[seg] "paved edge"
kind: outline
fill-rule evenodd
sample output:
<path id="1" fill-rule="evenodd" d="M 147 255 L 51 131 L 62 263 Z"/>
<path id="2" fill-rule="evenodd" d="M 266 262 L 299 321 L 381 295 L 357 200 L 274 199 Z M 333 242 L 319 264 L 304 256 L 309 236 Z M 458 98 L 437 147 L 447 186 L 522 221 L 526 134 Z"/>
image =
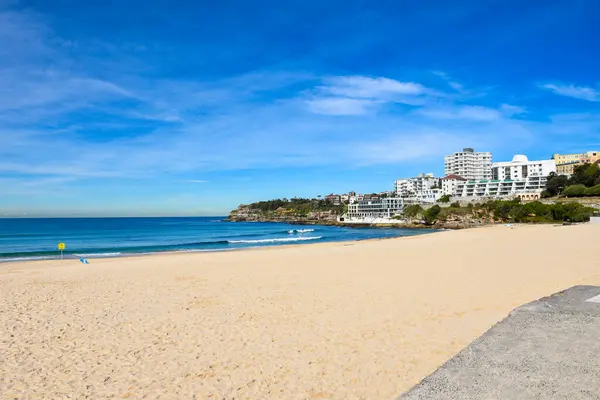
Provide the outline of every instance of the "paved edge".
<path id="1" fill-rule="evenodd" d="M 467 358 L 467 354 L 472 353 L 472 347 L 484 341 L 488 336 L 492 336 L 500 329 L 500 325 L 504 325 L 509 320 L 524 314 L 532 313 L 533 314 L 572 314 L 594 316 L 600 316 L 600 304 L 597 302 L 586 301 L 600 295 L 600 286 L 582 285 L 577 285 L 518 307 L 509 313 L 507 317 L 498 322 L 482 335 L 476 339 L 429 375 L 422 379 L 419 383 L 400 395 L 397 399 L 414 398 L 410 395 L 420 390 L 433 383 L 436 375 L 441 375 L 445 369 L 451 369 L 458 359 Z"/>

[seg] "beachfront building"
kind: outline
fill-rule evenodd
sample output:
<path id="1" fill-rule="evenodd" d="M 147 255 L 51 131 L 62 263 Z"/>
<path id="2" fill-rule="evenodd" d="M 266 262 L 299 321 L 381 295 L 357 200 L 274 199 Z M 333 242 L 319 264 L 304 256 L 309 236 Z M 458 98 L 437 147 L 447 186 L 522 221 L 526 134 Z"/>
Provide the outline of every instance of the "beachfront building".
<path id="1" fill-rule="evenodd" d="M 395 182 L 395 193 L 397 197 L 410 197 L 415 196 L 420 193 L 427 190 L 433 189 L 440 186 L 440 178 L 436 178 L 433 173 L 421 173 L 416 177 L 397 180 Z"/>
<path id="2" fill-rule="evenodd" d="M 457 152 L 444 157 L 445 167 L 445 175 L 456 175 L 469 180 L 487 180 L 491 179 L 492 156 L 492 152 L 476 152 L 471 148 L 464 148 L 462 152 Z"/>
<path id="3" fill-rule="evenodd" d="M 600 151 L 589 151 L 584 153 L 562 154 L 554 154 L 552 158 L 556 164 L 557 174 L 562 175 L 572 175 L 576 166 L 582 165 L 586 163 L 591 163 L 600 162 Z"/>
<path id="4" fill-rule="evenodd" d="M 386 198 L 371 200 L 365 200 L 357 202 L 348 206 L 348 211 L 344 219 L 350 219 L 381 218 L 390 218 L 400 213 L 404 206 L 404 200 L 401 198 L 393 198 Z"/>
<path id="5" fill-rule="evenodd" d="M 455 174 L 451 174 L 441 179 L 442 195 L 455 196 L 457 191 L 457 187 L 459 183 L 463 183 L 468 180 L 464 178 Z"/>
<path id="6" fill-rule="evenodd" d="M 404 197 L 405 204 L 433 204 L 437 202 L 442 196 L 442 190 L 438 188 L 432 189 L 425 189 L 418 192 L 412 196 Z"/>
<path id="7" fill-rule="evenodd" d="M 442 196 L 441 183 L 440 178 L 435 177 L 433 173 L 422 173 L 417 176 L 418 177 L 403 179 L 395 181 L 395 193 L 396 197 L 404 199 L 405 203 L 414 204 L 427 204 L 434 203 Z"/>
<path id="8" fill-rule="evenodd" d="M 552 172 L 556 172 L 556 166 L 553 160 L 529 161 L 525 155 L 515 155 L 512 161 L 508 162 L 498 162 L 493 164 L 492 169 L 492 179 L 484 180 L 469 180 L 457 183 L 455 187 L 455 196 L 466 199 L 507 198 L 520 198 L 524 200 L 537 199 L 545 187 L 547 180 L 547 176 Z"/>
<path id="9" fill-rule="evenodd" d="M 525 179 L 529 177 L 547 177 L 552 172 L 558 171 L 554 160 L 529 161 L 525 155 L 515 155 L 511 162 L 497 162 L 492 164 L 492 180 L 518 180 Z"/>

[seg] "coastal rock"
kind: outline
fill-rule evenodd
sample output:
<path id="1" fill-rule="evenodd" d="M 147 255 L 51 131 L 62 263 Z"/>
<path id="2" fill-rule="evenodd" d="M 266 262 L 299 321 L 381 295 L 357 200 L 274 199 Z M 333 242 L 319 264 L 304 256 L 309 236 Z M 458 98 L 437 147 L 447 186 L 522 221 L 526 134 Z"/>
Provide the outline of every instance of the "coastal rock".
<path id="1" fill-rule="evenodd" d="M 251 208 L 247 205 L 241 205 L 236 209 L 231 211 L 227 219 L 232 222 L 281 222 L 297 224 L 315 224 L 334 225 L 338 224 L 338 216 L 341 215 L 330 210 L 322 211 L 312 211 L 305 213 L 298 212 L 297 210 L 284 208 L 279 208 L 273 211 L 264 211 Z"/>
<path id="2" fill-rule="evenodd" d="M 423 219 L 419 217 L 411 219 L 407 219 L 403 222 L 389 223 L 362 224 L 356 223 L 346 223 L 337 221 L 340 214 L 330 211 L 315 211 L 309 212 L 303 215 L 298 215 L 292 210 L 283 208 L 279 208 L 273 211 L 264 211 L 250 208 L 248 205 L 241 205 L 236 209 L 231 211 L 227 219 L 232 222 L 278 222 L 294 224 L 342 226 L 359 228 L 378 227 L 387 228 L 391 227 L 400 228 L 412 228 L 417 229 L 421 228 L 448 229 L 465 229 L 487 225 L 493 223 L 492 219 L 483 216 L 471 215 L 452 215 L 444 220 L 438 220 L 431 224 L 427 224 Z"/>

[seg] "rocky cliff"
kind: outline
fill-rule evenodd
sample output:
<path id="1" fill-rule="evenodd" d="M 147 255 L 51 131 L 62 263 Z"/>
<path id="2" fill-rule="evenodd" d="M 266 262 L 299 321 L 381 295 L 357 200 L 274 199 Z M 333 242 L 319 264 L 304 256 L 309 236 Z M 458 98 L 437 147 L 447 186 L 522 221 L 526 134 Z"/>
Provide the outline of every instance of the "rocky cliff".
<path id="1" fill-rule="evenodd" d="M 303 213 L 293 209 L 280 208 L 272 211 L 266 211 L 255 209 L 248 205 L 240 205 L 238 208 L 230 212 L 228 220 L 232 222 L 281 222 L 295 224 L 309 224 L 331 225 L 355 227 L 381 227 L 414 228 L 455 229 L 463 229 L 481 226 L 493 223 L 491 219 L 474 215 L 452 215 L 447 217 L 443 220 L 439 219 L 431 223 L 426 222 L 420 215 L 402 220 L 395 220 L 388 223 L 381 223 L 371 224 L 338 222 L 338 218 L 341 214 L 333 210 L 321 211 L 312 211 Z"/>
<path id="2" fill-rule="evenodd" d="M 275 210 L 266 210 L 254 209 L 247 205 L 240 205 L 238 208 L 230 212 L 228 220 L 234 222 L 281 222 L 303 224 L 325 224 L 332 225 L 337 224 L 337 219 L 340 214 L 332 210 L 303 212 L 292 208 L 279 208 Z"/>

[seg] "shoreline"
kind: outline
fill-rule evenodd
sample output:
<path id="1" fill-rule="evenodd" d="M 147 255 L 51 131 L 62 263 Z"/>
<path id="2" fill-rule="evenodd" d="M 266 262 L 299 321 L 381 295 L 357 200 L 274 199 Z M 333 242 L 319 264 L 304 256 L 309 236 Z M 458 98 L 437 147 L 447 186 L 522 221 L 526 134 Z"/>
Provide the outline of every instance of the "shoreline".
<path id="1" fill-rule="evenodd" d="M 84 257 L 79 255 L 71 254 L 63 256 L 63 261 L 79 261 L 80 258 L 91 260 L 124 259 L 174 255 L 223 253 L 229 252 L 252 251 L 291 248 L 302 246 L 312 246 L 341 243 L 346 244 L 351 243 L 403 239 L 445 232 L 481 229 L 500 226 L 510 226 L 514 227 L 523 226 L 552 226 L 556 227 L 563 226 L 585 225 L 590 223 L 563 224 L 553 223 L 497 223 L 457 229 L 448 228 L 414 227 L 392 227 L 384 226 L 372 227 L 374 226 L 349 227 L 353 229 L 368 228 L 391 229 L 426 230 L 431 230 L 431 232 L 421 234 L 405 236 L 401 235 L 390 237 L 377 237 L 361 239 L 333 241 L 308 241 L 296 243 L 282 244 L 276 244 L 235 248 L 184 250 L 171 250 L 137 253 L 133 252 L 129 253 L 121 253 L 120 255 L 95 257 L 88 254 Z M 0 258 L 0 266 L 34 262 L 36 263 L 57 261 L 61 261 L 60 256 L 53 258 L 29 259 L 26 258 L 13 260 Z M 254 221 L 261 224 L 264 221 Z"/>
<path id="2" fill-rule="evenodd" d="M 63 255 L 63 261 L 79 261 L 80 258 L 85 258 L 89 260 L 127 259 L 134 258 L 140 258 L 160 256 L 181 255 L 204 254 L 268 250 L 315 246 L 331 244 L 348 244 L 362 242 L 378 241 L 400 239 L 451 231 L 451 229 L 413 228 L 416 229 L 429 229 L 433 232 L 407 236 L 401 235 L 389 237 L 377 237 L 351 240 L 311 241 L 298 241 L 297 243 L 264 245 L 235 248 L 211 249 L 185 250 L 171 250 L 150 252 L 138 253 L 123 253 L 120 255 L 96 257 L 90 256 L 83 257 L 75 254 Z M 0 258 L 0 267 L 5 264 L 33 263 L 61 261 L 60 257 L 56 255 L 56 258 L 32 259 L 25 259 L 13 260 Z"/>
<path id="3" fill-rule="evenodd" d="M 314 240 L 301 240 L 286 244 L 277 244 L 257 245 L 244 247 L 230 248 L 200 249 L 190 249 L 141 252 L 122 252 L 117 249 L 104 253 L 113 255 L 99 256 L 90 253 L 80 254 L 64 254 L 63 261 L 79 261 L 80 258 L 85 258 L 89 260 L 114 259 L 174 254 L 213 253 L 266 249 L 286 247 L 309 246 L 321 244 L 365 241 L 393 239 L 413 236 L 417 236 L 430 234 L 445 231 L 444 229 L 426 228 L 404 228 L 398 227 L 398 229 L 428 231 L 420 234 L 406 236 L 402 235 L 381 238 L 375 237 L 371 238 L 348 240 L 322 240 L 322 238 Z M 0 265 L 27 262 L 60 261 L 60 256 L 58 255 L 54 258 L 28 258 L 24 256 L 17 259 L 0 258 Z M 348 227 L 353 229 L 370 228 L 366 226 L 362 227 Z M 382 229 L 391 227 L 378 227 Z M 296 224 L 300 226 L 306 224 Z M 37 257 L 33 255 L 30 257 Z M 118 255 L 114 254 L 121 253 Z"/>
<path id="4" fill-rule="evenodd" d="M 171 250 L 137 253 L 133 252 L 129 253 L 121 253 L 120 255 L 96 257 L 88 255 L 84 257 L 79 255 L 71 254 L 63 256 L 63 261 L 79 261 L 80 258 L 85 258 L 89 260 L 126 259 L 173 255 L 204 254 L 247 251 L 268 250 L 274 249 L 293 248 L 301 246 L 313 246 L 339 243 L 344 244 L 363 242 L 392 240 L 397 239 L 403 239 L 445 232 L 480 229 L 483 229 L 492 227 L 509 225 L 514 227 L 521 226 L 568 226 L 568 224 L 546 223 L 516 223 L 510 224 L 502 223 L 498 223 L 458 229 L 444 228 L 432 228 L 426 227 L 420 228 L 394 227 L 380 226 L 376 228 L 385 229 L 393 228 L 400 229 L 431 230 L 431 232 L 421 234 L 405 236 L 401 235 L 390 237 L 377 237 L 361 239 L 333 241 L 308 241 L 296 243 L 282 244 L 276 244 L 235 248 L 184 250 Z M 26 258 L 15 260 L 0 258 L 0 267 L 5 264 L 10 265 L 14 264 L 36 262 L 36 263 L 57 261 L 61 261 L 60 256 L 54 258 L 28 259 Z M 579 225 L 584 225 L 589 223 L 570 224 L 570 226 Z M 362 227 L 349 227 L 359 229 Z M 259 224 L 263 221 L 255 221 Z M 370 228 L 366 226 L 361 228 Z"/>

